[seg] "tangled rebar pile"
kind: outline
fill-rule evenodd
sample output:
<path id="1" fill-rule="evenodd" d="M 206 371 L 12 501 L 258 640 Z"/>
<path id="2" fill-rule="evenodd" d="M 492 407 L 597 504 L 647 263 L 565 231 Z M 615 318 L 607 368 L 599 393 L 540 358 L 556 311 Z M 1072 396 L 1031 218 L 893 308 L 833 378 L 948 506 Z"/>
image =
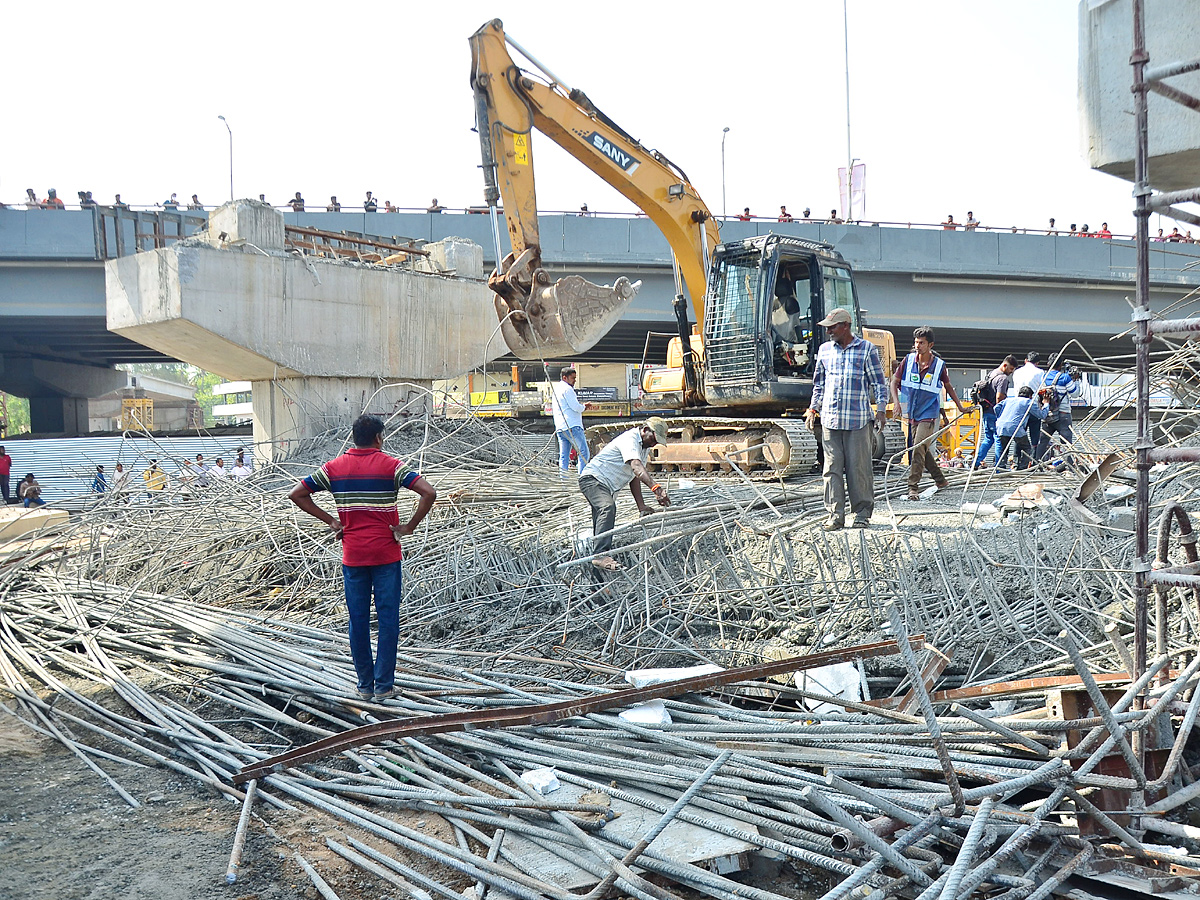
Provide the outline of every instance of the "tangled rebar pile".
<path id="1" fill-rule="evenodd" d="M 128 799 L 114 767 L 134 760 L 168 766 L 231 798 L 318 809 L 358 834 L 331 849 L 417 896 L 497 889 L 512 896 L 573 898 L 582 885 L 658 900 L 676 896 L 661 879 L 716 897 L 773 898 L 778 894 L 724 875 L 746 851 L 772 854 L 814 882 L 827 898 L 954 897 L 1005 890 L 1015 898 L 1062 892 L 1071 872 L 1123 865 L 1133 874 L 1200 867 L 1181 809 L 1197 795 L 1186 755 L 1197 711 L 1197 599 L 1181 588 L 1163 596 L 1154 664 L 1139 684 L 1128 684 L 1130 542 L 1118 489 L 1076 500 L 1080 479 L 1070 474 L 957 475 L 932 504 L 905 505 L 894 474 L 881 479 L 875 528 L 826 535 L 817 483 L 671 481 L 671 510 L 639 519 L 623 504 L 615 537 L 623 571 L 601 574 L 587 562 L 588 510 L 575 485 L 550 468 L 542 443 L 495 424 L 415 418 L 393 432 L 386 449 L 413 460 L 439 490 L 439 505 L 406 546 L 399 700 L 365 705 L 356 697 L 345 637 L 338 546 L 285 499 L 289 484 L 344 447 L 342 434 L 316 439 L 285 464 L 261 467 L 249 481 L 209 486 L 181 483 L 156 500 L 109 495 L 58 534 L 30 542 L 0 570 L 0 674 L 16 716 L 61 740 Z M 774 680 L 666 700 L 670 723 L 638 724 L 608 710 L 554 723 L 377 741 L 320 762 L 267 775 L 245 794 L 231 784 L 237 770 L 307 742 L 379 720 L 577 700 L 613 691 L 625 669 L 710 662 L 730 667 L 889 638 L 899 640 L 898 654 L 864 661 L 862 702 Z M 1200 471 L 1180 467 L 1157 476 L 1152 499 L 1169 526 L 1168 506 L 1194 502 Z M 437 813 L 454 827 L 451 844 L 388 816 L 394 807 Z M 1032 478 L 1042 485 L 1040 502 L 1016 500 L 1000 514 L 983 507 Z M 533 791 L 525 771 L 551 766 L 564 787 L 544 796 Z M 702 832 L 700 850 L 672 852 L 682 822 Z M 1152 771 L 1134 768 L 1133 743 L 1161 751 Z M 911 652 L 905 636 L 920 632 L 937 651 Z M 83 685 L 110 687 L 120 702 L 102 704 Z M 1074 697 L 1070 709 L 1047 698 L 1051 687 Z M 1117 812 L 1104 796 L 1112 790 L 1131 800 Z M 438 864 L 435 875 L 412 864 L 414 854 Z M 1173 560 L 1168 529 L 1161 562 Z"/>

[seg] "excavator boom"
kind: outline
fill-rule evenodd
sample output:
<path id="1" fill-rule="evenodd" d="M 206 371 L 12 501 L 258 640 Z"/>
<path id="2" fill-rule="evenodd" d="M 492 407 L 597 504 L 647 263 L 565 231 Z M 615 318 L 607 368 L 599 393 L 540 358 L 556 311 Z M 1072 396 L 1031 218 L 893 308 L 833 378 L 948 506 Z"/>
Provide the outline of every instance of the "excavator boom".
<path id="1" fill-rule="evenodd" d="M 473 88 L 485 179 L 485 198 L 492 208 L 501 198 L 512 250 L 489 279 L 507 343 L 517 356 L 528 359 L 579 354 L 594 345 L 619 319 L 640 285 L 621 278 L 611 287 L 591 284 L 575 276 L 552 283 L 542 266 L 534 173 L 532 131 L 537 130 L 555 142 L 643 210 L 662 231 L 672 249 L 698 320 L 703 314 L 707 260 L 718 241 L 717 223 L 682 171 L 658 152 L 649 150 L 597 109 L 581 91 L 571 89 L 505 35 L 501 20 L 488 21 L 471 38 Z M 537 73 L 519 68 L 508 51 L 510 44 L 530 60 Z"/>

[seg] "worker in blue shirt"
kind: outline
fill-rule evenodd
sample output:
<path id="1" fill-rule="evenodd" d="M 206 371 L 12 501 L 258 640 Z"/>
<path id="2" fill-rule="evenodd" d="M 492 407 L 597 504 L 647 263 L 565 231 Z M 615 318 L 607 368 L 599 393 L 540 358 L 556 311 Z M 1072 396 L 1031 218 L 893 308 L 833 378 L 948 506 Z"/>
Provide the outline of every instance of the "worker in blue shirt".
<path id="1" fill-rule="evenodd" d="M 1011 445 L 1015 444 L 1015 469 L 1025 469 L 1032 465 L 1032 449 L 1028 435 L 1028 425 L 1031 420 L 1039 421 L 1044 419 L 1046 414 L 1042 406 L 1042 397 L 1035 397 L 1032 387 L 1025 386 L 1020 388 L 1016 397 L 1009 397 L 996 406 L 997 420 L 996 427 L 999 438 L 999 456 L 996 469 L 1008 469 L 1008 453 Z"/>

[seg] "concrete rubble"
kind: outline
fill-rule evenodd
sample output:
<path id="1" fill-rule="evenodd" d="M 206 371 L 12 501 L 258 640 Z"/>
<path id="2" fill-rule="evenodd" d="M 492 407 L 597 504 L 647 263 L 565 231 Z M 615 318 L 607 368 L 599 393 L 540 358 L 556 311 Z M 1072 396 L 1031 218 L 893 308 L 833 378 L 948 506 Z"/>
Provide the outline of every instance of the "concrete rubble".
<path id="1" fill-rule="evenodd" d="M 446 421 L 420 414 L 395 424 L 386 448 L 415 462 L 440 490 L 439 505 L 407 545 L 398 699 L 382 704 L 358 701 L 345 639 L 338 546 L 285 500 L 286 486 L 343 447 L 344 434 L 317 435 L 245 482 L 200 489 L 183 483 L 161 504 L 112 495 L 54 534 L 11 541 L 0 577 L 0 685 L 6 709 L 31 728 L 55 735 L 122 796 L 119 761 L 166 765 L 240 804 L 245 770 L 319 740 L 344 742 L 336 753 L 267 768 L 251 783 L 264 817 L 315 808 L 343 823 L 346 837 L 328 848 L 411 896 L 556 898 L 704 896 L 769 900 L 801 892 L 826 899 L 1107 896 L 1114 886 L 1154 895 L 1193 893 L 1200 882 L 1196 776 L 1200 608 L 1190 587 L 1164 591 L 1145 676 L 1133 684 L 1126 450 L 1101 440 L 1098 420 L 1080 426 L 1079 462 L 1104 463 L 1105 479 L 1052 471 L 953 473 L 950 488 L 923 502 L 906 503 L 903 466 L 878 478 L 878 510 L 871 530 L 824 534 L 819 481 L 757 482 L 670 476 L 671 510 L 641 520 L 622 505 L 614 542 L 624 570 L 601 574 L 587 563 L 588 509 L 576 487 L 554 470 L 549 440 L 491 420 Z M 1172 538 L 1170 504 L 1194 510 L 1200 469 L 1181 465 L 1152 473 L 1152 520 L 1168 522 L 1160 565 L 1178 565 L 1192 544 Z M 625 673 L 708 665 L 689 674 L 718 686 L 679 694 Z M 416 810 L 449 822 L 450 841 L 400 822 L 393 811 Z M 1181 347 L 1157 365 L 1160 383 L 1188 372 L 1193 352 Z M 1194 442 L 1185 414 L 1165 411 L 1160 432 Z M 659 692 L 648 702 L 620 704 L 624 690 Z M 558 718 L 532 715 L 547 707 L 590 710 Z M 93 686 L 110 688 L 117 702 L 98 703 Z M 772 664 L 770 677 L 731 670 Z M 448 717 L 461 725 L 425 734 Z"/>

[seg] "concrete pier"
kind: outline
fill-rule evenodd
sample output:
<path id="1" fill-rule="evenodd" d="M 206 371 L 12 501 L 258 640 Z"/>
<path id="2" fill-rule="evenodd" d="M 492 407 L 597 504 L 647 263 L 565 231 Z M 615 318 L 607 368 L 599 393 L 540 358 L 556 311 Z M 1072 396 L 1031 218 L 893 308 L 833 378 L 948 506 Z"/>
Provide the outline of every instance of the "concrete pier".
<path id="1" fill-rule="evenodd" d="M 254 436 L 260 455 L 284 457 L 294 442 L 346 424 L 363 410 L 387 415 L 428 402 L 431 381 L 456 376 L 508 352 L 499 331 L 478 245 L 452 237 L 421 248 L 429 253 L 408 264 L 384 265 L 312 256 L 285 249 L 284 216 L 268 206 L 252 201 L 236 201 L 212 213 L 206 236 L 105 263 L 108 330 L 227 378 L 253 382 Z"/>

